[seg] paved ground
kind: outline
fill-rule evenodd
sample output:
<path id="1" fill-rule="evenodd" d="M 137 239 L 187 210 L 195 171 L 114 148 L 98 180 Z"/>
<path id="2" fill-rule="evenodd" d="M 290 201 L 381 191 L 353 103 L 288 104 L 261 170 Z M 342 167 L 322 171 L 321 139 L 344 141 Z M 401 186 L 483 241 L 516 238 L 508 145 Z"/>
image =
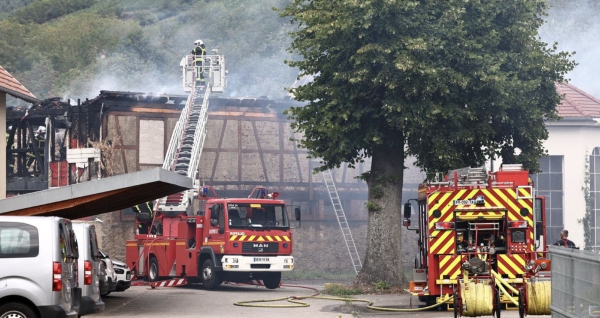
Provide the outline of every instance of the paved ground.
<path id="1" fill-rule="evenodd" d="M 315 290 L 322 290 L 325 281 L 303 281 L 299 282 L 284 282 L 283 287 L 273 290 L 268 290 L 263 287 L 231 285 L 224 285 L 214 291 L 209 291 L 200 286 L 188 286 L 184 287 L 152 289 L 146 286 L 134 286 L 125 292 L 113 293 L 104 298 L 106 305 L 106 310 L 88 317 L 248 317 L 284 317 L 288 318 L 301 317 L 319 318 L 378 317 L 385 316 L 394 317 L 398 316 L 435 317 L 453 317 L 453 311 L 384 312 L 367 309 L 365 303 L 350 303 L 338 300 L 320 299 L 306 299 L 301 301 L 308 303 L 309 307 L 287 308 L 279 308 L 274 306 L 289 306 L 294 304 L 286 301 L 266 302 L 259 303 L 260 305 L 273 306 L 269 308 L 245 307 L 233 305 L 237 302 L 253 300 L 269 300 L 294 296 L 308 296 L 316 294 Z M 365 299 L 373 302 L 375 306 L 407 309 L 411 307 L 416 308 L 421 304 L 416 298 L 409 295 L 356 295 L 355 299 Z M 502 311 L 502 317 L 518 317 L 518 313 L 514 311 Z M 303 286 L 308 288 L 296 287 Z"/>

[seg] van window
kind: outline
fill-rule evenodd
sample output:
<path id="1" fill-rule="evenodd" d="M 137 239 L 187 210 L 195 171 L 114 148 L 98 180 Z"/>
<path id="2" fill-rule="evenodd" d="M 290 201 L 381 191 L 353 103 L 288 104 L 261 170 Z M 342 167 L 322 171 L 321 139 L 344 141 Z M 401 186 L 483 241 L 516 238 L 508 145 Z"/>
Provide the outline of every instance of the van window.
<path id="1" fill-rule="evenodd" d="M 74 247 L 77 243 L 74 235 L 69 235 L 73 232 L 70 227 L 70 223 L 66 224 L 60 223 L 59 228 L 59 237 L 60 241 L 61 257 L 64 262 L 70 263 L 78 257 L 78 247 Z"/>
<path id="2" fill-rule="evenodd" d="M 90 242 L 89 242 L 91 249 L 92 258 L 96 261 L 100 261 L 100 254 L 98 246 L 96 233 L 93 227 L 89 227 L 89 238 Z"/>
<path id="3" fill-rule="evenodd" d="M 17 222 L 0 222 L 0 258 L 13 258 L 36 257 L 39 252 L 39 237 L 37 228 L 31 225 Z"/>

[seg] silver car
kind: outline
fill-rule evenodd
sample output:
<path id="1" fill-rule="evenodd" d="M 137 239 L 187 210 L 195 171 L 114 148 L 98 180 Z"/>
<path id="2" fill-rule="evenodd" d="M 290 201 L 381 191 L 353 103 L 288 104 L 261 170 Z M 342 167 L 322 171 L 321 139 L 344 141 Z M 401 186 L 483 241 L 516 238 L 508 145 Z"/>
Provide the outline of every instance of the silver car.
<path id="1" fill-rule="evenodd" d="M 75 234 L 72 229 L 71 221 L 60 217 L 10 216 L 0 216 L 0 287 L 0 317 L 19 317 L 23 318 L 38 317 L 61 317 L 74 318 L 78 317 L 79 305 L 81 297 L 81 289 L 77 287 L 77 272 L 78 248 Z"/>

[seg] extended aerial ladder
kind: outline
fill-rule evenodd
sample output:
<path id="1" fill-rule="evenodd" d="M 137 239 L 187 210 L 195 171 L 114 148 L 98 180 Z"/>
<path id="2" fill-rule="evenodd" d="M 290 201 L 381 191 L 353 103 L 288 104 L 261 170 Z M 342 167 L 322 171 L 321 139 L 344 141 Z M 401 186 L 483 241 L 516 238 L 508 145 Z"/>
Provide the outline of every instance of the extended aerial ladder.
<path id="1" fill-rule="evenodd" d="M 322 173 L 328 192 L 337 220 L 342 232 L 342 235 L 344 239 L 356 274 L 361 270 L 362 264 L 346 217 L 334 180 L 330 170 L 328 170 L 322 172 Z"/>
<path id="2" fill-rule="evenodd" d="M 182 85 L 185 91 L 190 91 L 186 104 L 174 129 L 163 164 L 163 168 L 191 178 L 195 181 L 206 134 L 206 128 L 208 117 L 209 95 L 213 92 L 222 92 L 226 86 L 226 75 L 224 55 L 205 55 L 201 66 L 194 65 L 194 55 L 186 55 L 180 62 L 182 73 Z M 190 213 L 194 190 L 189 190 L 175 194 L 157 200 L 155 207 L 155 212 L 170 214 Z M 197 81 L 198 70 L 202 73 L 203 81 Z"/>

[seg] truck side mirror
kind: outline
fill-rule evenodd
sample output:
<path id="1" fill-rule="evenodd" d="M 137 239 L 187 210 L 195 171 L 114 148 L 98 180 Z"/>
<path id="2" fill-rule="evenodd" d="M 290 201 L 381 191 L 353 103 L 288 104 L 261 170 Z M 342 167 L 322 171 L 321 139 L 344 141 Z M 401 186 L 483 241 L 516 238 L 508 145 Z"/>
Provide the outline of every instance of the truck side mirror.
<path id="1" fill-rule="evenodd" d="M 408 202 L 404 204 L 404 212 L 403 210 L 404 217 L 405 219 L 409 219 L 411 215 L 411 209 L 412 211 L 411 203 Z"/>
<path id="2" fill-rule="evenodd" d="M 296 221 L 300 221 L 301 219 L 301 213 L 300 208 L 296 207 L 294 211 L 295 211 L 295 217 Z"/>

